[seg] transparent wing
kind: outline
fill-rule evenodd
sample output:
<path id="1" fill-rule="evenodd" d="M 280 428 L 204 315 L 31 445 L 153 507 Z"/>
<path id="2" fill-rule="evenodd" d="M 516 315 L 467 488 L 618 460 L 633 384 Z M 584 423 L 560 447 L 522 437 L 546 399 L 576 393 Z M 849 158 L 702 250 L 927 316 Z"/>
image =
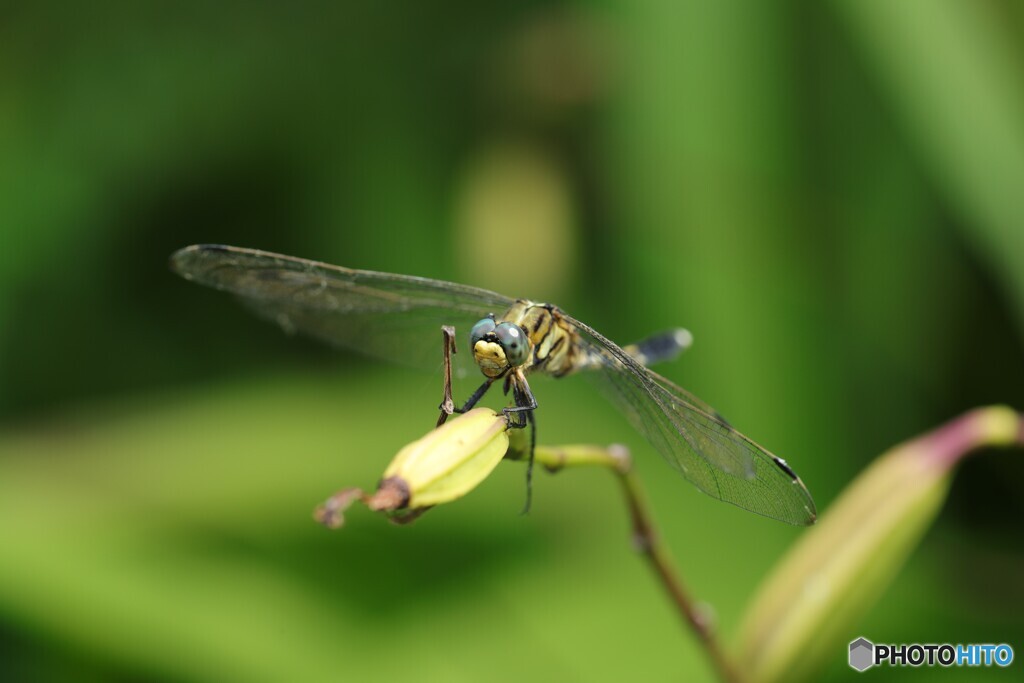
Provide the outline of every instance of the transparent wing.
<path id="1" fill-rule="evenodd" d="M 502 314 L 513 300 L 489 291 L 458 284 L 412 276 L 357 270 L 263 251 L 220 245 L 191 245 L 171 255 L 171 268 L 188 280 L 234 294 L 259 315 L 277 323 L 287 331 L 302 333 L 333 344 L 397 363 L 433 370 L 441 366 L 441 325 L 456 325 L 461 341 L 475 322 L 488 313 Z M 464 346 L 453 360 L 459 368 L 475 367 Z"/>
<path id="2" fill-rule="evenodd" d="M 796 525 L 811 524 L 817 513 L 812 498 L 799 478 L 787 464 L 736 430 L 712 408 L 672 382 L 646 368 L 615 344 L 584 324 L 562 314 L 577 329 L 590 364 L 583 374 L 591 376 L 634 426 L 683 476 L 705 493 L 750 511 Z"/>

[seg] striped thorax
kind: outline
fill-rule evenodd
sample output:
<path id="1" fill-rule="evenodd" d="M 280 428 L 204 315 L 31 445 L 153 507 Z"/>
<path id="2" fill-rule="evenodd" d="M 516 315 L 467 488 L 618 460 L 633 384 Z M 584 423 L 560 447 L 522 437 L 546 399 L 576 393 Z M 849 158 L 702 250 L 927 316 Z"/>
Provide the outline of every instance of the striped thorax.
<path id="1" fill-rule="evenodd" d="M 540 371 L 559 378 L 576 369 L 579 350 L 576 331 L 562 317 L 558 309 L 551 305 L 519 299 L 498 319 L 491 317 L 478 321 L 471 332 L 471 343 L 474 359 L 485 376 L 493 379 L 504 376 L 510 369 L 521 368 L 525 372 Z"/>

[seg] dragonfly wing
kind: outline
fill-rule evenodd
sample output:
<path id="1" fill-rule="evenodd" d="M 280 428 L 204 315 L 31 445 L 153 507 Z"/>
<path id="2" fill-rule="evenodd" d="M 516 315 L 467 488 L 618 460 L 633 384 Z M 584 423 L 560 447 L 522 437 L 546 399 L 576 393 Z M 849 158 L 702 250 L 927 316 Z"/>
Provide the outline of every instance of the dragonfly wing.
<path id="1" fill-rule="evenodd" d="M 170 267 L 186 279 L 237 295 L 255 313 L 278 324 L 287 331 L 302 333 L 333 344 L 397 363 L 434 370 L 441 366 L 441 325 L 454 325 L 464 336 L 475 322 L 489 313 L 501 314 L 513 300 L 489 291 L 453 283 L 412 276 L 357 270 L 263 251 L 219 245 L 193 245 L 172 254 Z M 460 368 L 475 367 L 464 349 L 452 359 Z"/>
<path id="2" fill-rule="evenodd" d="M 705 493 L 753 512 L 796 525 L 811 524 L 816 516 L 815 506 L 807 489 L 788 465 L 735 429 L 712 408 L 672 382 L 643 366 L 619 347 L 588 326 L 567 316 L 567 320 L 577 328 L 589 359 L 586 375 L 591 376 L 636 429 L 687 479 Z"/>

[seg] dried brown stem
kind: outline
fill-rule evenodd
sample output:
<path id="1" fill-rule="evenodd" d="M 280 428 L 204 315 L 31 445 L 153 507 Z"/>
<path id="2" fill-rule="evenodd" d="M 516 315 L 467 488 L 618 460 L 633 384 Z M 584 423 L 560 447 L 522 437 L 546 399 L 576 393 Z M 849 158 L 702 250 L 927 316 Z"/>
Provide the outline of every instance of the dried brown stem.
<path id="1" fill-rule="evenodd" d="M 457 347 L 455 341 L 455 327 L 445 325 L 441 328 L 443 340 L 443 345 L 442 349 L 444 374 L 443 385 L 443 398 L 439 407 L 440 413 L 435 426 L 440 427 L 455 410 L 452 394 L 451 367 L 451 354 L 457 353 Z"/>
<path id="2" fill-rule="evenodd" d="M 697 607 L 680 578 L 665 547 L 652 522 L 649 509 L 636 476 L 631 470 L 619 475 L 619 477 L 632 520 L 634 545 L 645 556 L 671 598 L 678 612 L 699 639 L 722 680 L 731 683 L 739 683 L 742 679 L 737 670 L 723 649 L 706 615 Z"/>
<path id="3" fill-rule="evenodd" d="M 681 580 L 653 523 L 651 513 L 638 478 L 632 470 L 632 461 L 627 448 L 615 444 L 607 449 L 594 446 L 575 446 L 551 447 L 538 446 L 535 452 L 536 461 L 552 472 L 567 467 L 589 465 L 605 466 L 615 472 L 619 479 L 632 522 L 634 546 L 645 556 L 667 592 L 679 614 L 697 636 L 721 679 L 728 683 L 741 683 L 743 678 L 720 644 L 709 621 L 694 602 Z"/>

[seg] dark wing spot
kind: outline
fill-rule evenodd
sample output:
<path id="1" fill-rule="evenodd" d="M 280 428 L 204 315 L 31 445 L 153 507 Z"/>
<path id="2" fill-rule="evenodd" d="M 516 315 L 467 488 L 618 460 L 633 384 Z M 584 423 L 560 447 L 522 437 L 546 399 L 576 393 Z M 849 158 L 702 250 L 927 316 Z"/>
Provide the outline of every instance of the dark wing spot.
<path id="1" fill-rule="evenodd" d="M 798 477 L 792 469 L 788 465 L 785 460 L 777 457 L 773 457 L 775 464 L 784 472 L 794 481 L 798 481 Z"/>
<path id="2" fill-rule="evenodd" d="M 723 425 L 732 428 L 731 423 L 720 413 L 714 410 L 711 411 L 711 416 Z M 784 462 L 783 460 L 783 467 L 787 467 Z"/>

